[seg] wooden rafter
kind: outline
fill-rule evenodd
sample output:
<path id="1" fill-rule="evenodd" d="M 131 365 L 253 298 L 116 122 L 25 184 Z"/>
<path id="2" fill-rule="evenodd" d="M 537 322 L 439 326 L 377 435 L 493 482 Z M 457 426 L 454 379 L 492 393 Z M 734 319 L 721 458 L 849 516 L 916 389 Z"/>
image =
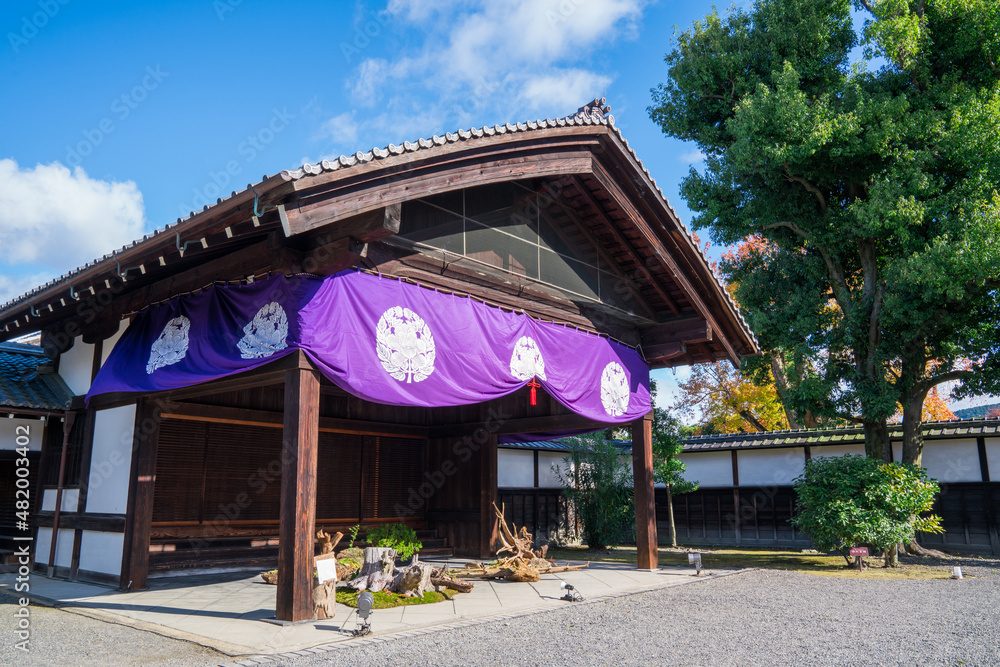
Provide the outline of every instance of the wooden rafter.
<path id="1" fill-rule="evenodd" d="M 572 181 L 584 199 L 595 212 L 601 221 L 604 229 L 610 232 L 617 242 L 636 258 L 636 265 L 637 269 L 648 283 L 660 296 L 675 315 L 680 315 L 680 311 L 675 302 L 652 275 L 643 263 L 639 259 L 640 255 L 635 247 L 610 219 L 579 177 L 573 177 Z"/>

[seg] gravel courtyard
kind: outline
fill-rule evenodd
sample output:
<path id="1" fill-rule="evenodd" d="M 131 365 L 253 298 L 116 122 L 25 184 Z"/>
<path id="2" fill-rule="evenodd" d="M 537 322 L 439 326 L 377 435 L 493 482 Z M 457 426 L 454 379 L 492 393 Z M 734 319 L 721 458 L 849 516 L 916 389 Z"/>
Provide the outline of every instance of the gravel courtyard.
<path id="1" fill-rule="evenodd" d="M 295 667 L 368 664 L 460 665 L 678 664 L 683 665 L 865 664 L 892 665 L 1000 665 L 1000 567 L 968 567 L 966 580 L 856 580 L 765 570 L 593 604 L 569 606 L 562 610 L 468 628 L 335 651 L 279 664 Z M 5 628 L 0 660 L 3 664 L 74 665 L 189 665 L 230 664 L 238 660 L 190 644 L 60 611 L 35 608 L 33 651 L 29 657 L 13 650 L 10 631 L 13 607 L 5 600 L 0 610 Z"/>

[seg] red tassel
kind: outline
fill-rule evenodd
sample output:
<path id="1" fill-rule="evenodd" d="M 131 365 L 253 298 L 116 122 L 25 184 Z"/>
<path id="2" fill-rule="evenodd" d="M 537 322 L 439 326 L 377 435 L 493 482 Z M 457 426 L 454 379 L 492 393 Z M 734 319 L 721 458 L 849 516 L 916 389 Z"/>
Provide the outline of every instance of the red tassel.
<path id="1" fill-rule="evenodd" d="M 533 406 L 537 405 L 537 395 L 536 391 L 541 385 L 533 378 L 527 385 L 530 389 L 530 405 Z"/>

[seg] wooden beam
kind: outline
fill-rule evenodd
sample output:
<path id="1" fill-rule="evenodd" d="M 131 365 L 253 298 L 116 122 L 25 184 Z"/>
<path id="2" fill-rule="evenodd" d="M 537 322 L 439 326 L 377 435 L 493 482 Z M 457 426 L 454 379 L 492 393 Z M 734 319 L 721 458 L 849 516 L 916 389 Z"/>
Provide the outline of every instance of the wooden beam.
<path id="1" fill-rule="evenodd" d="M 981 472 L 981 478 L 984 483 L 989 483 L 991 480 L 991 473 L 988 462 L 988 455 L 984 436 L 979 436 L 977 439 L 977 446 Z"/>
<path id="2" fill-rule="evenodd" d="M 632 422 L 632 445 L 634 492 L 636 527 L 637 567 L 642 570 L 654 570 L 658 568 L 658 551 L 652 445 L 652 413 Z"/>
<path id="3" fill-rule="evenodd" d="M 686 354 L 687 350 L 686 344 L 682 342 L 676 342 L 672 343 L 658 344 L 644 346 L 640 348 L 644 358 L 648 363 L 663 362 L 680 356 Z"/>
<path id="4" fill-rule="evenodd" d="M 314 551 L 314 539 L 317 474 L 319 398 L 320 377 L 318 371 L 296 368 L 286 371 L 279 538 L 278 577 L 276 596 L 276 618 L 283 621 L 296 622 L 312 619 L 314 615 L 312 592 Z M 296 356 L 305 356 L 299 351 Z"/>
<path id="5" fill-rule="evenodd" d="M 93 531 L 113 533 L 125 533 L 125 515 L 119 514 L 89 513 L 87 514 L 65 514 L 60 519 L 60 529 L 73 529 L 77 531 Z M 52 511 L 38 513 L 34 518 L 36 527 L 51 527 L 54 519 Z"/>
<path id="6" fill-rule="evenodd" d="M 484 162 L 469 160 L 399 176 L 384 177 L 332 191 L 300 204 L 296 211 L 294 223 L 289 209 L 289 226 L 293 234 L 323 225 L 329 225 L 344 219 L 389 206 L 431 195 L 471 187 L 527 178 L 538 178 L 571 174 L 589 173 L 594 162 L 589 149 L 551 154 L 535 150 L 525 155 Z M 325 207 L 326 213 L 316 213 L 315 220 L 305 220 L 301 215 Z M 308 182 L 302 187 L 312 187 L 314 183 Z"/>
<path id="7" fill-rule="evenodd" d="M 709 323 L 701 317 L 691 317 L 666 322 L 641 329 L 641 338 L 643 347 L 663 344 L 682 343 L 689 345 L 713 340 L 713 331 Z"/>
<path id="8" fill-rule="evenodd" d="M 462 141 L 441 145 L 433 151 L 415 151 L 356 165 L 347 170 L 330 171 L 292 181 L 296 192 L 314 192 L 322 188 L 332 189 L 347 181 L 350 186 L 379 187 L 387 178 L 397 182 L 410 178 L 413 172 L 426 173 L 431 169 L 473 163 L 481 164 L 505 158 L 544 154 L 553 155 L 574 151 L 598 152 L 604 150 L 600 138 L 609 133 L 606 126 L 568 126 L 535 130 L 530 133 L 508 133 L 476 138 L 474 144 Z"/>
<path id="9" fill-rule="evenodd" d="M 428 428 L 428 438 L 450 438 L 468 435 L 483 429 L 497 435 L 520 433 L 542 432 L 607 428 L 617 424 L 592 420 L 574 414 L 565 414 L 504 420 L 503 415 L 493 415 L 482 421 L 434 426 Z"/>
<path id="10" fill-rule="evenodd" d="M 401 216 L 401 204 L 397 203 L 351 216 L 345 218 L 345 207 L 334 201 L 324 199 L 314 202 L 306 199 L 288 205 L 286 212 L 288 218 L 290 237 L 323 227 L 327 234 L 342 238 L 351 237 L 363 242 L 371 242 L 399 232 Z"/>
<path id="11" fill-rule="evenodd" d="M 306 358 L 298 351 L 292 351 L 277 359 L 255 369 L 231 376 L 189 387 L 158 393 L 153 396 L 162 396 L 165 400 L 182 401 L 201 396 L 214 394 L 243 389 L 280 384 L 285 378 L 284 371 L 296 369 L 309 369 L 313 368 Z M 95 401 L 101 397 L 95 397 Z M 92 399 L 91 405 L 95 404 Z"/>
<path id="12" fill-rule="evenodd" d="M 284 428 L 284 416 L 282 412 L 177 402 L 170 405 L 168 410 L 162 414 L 163 418 L 215 423 L 250 425 L 271 428 Z M 319 431 L 420 439 L 427 438 L 428 428 L 424 426 L 335 418 L 319 417 Z"/>
<path id="13" fill-rule="evenodd" d="M 498 497 L 498 485 L 497 438 L 496 434 L 490 434 L 480 451 L 481 460 L 480 495 L 480 557 L 486 559 L 495 557 L 495 546 L 497 539 L 497 521 L 493 507 Z"/>
<path id="14" fill-rule="evenodd" d="M 143 590 L 147 588 L 149 550 L 159 429 L 161 419 L 158 406 L 152 401 L 142 400 L 137 407 L 133 435 L 132 462 L 126 515 L 122 569 L 119 584 L 120 591 Z"/>

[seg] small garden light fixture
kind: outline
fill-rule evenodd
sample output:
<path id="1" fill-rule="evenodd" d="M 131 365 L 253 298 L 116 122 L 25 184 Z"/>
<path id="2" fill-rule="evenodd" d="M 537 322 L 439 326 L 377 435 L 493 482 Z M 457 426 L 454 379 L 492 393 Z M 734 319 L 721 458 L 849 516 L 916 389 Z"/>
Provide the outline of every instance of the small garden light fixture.
<path id="1" fill-rule="evenodd" d="M 696 571 L 695 576 L 701 576 L 702 568 L 702 562 L 700 553 L 689 553 L 688 556 L 689 563 L 694 564 Z"/>
<path id="2" fill-rule="evenodd" d="M 372 634 L 371 625 L 369 619 L 372 613 L 374 602 L 374 595 L 369 591 L 362 591 L 357 598 L 357 608 L 351 613 L 356 615 L 361 619 L 361 623 L 350 633 L 355 637 L 360 637 Z M 348 619 L 345 619 L 345 626 Z"/>
<path id="3" fill-rule="evenodd" d="M 575 588 L 575 587 L 567 582 L 563 581 L 560 587 L 565 593 L 561 600 L 572 602 L 583 601 L 583 597 Z"/>

